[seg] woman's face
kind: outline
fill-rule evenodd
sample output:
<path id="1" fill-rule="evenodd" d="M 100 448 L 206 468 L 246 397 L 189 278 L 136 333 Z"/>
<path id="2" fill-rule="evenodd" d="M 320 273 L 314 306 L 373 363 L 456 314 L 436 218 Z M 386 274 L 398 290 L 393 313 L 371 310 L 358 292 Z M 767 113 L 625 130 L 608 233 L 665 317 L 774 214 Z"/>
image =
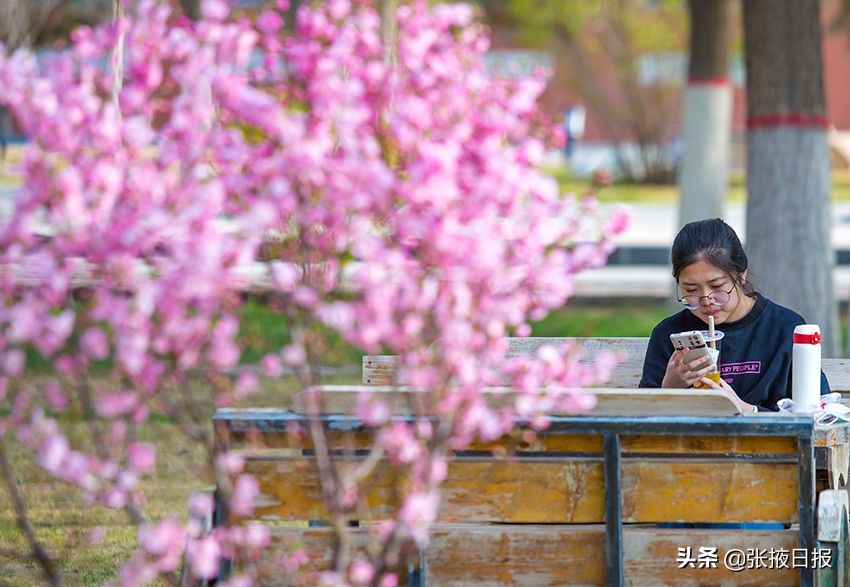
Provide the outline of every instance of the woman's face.
<path id="1" fill-rule="evenodd" d="M 746 271 L 741 275 L 740 279 L 734 281 L 721 269 L 702 260 L 685 267 L 679 274 L 678 284 L 681 296 L 693 295 L 702 297 L 698 307 L 690 311 L 706 324 L 709 320 L 709 316 L 714 316 L 714 321 L 716 325 L 737 320 L 741 318 L 748 312 L 752 305 L 741 289 L 741 284 L 746 280 Z M 721 305 L 714 305 L 706 296 L 713 292 L 728 292 L 729 297 L 728 301 Z"/>

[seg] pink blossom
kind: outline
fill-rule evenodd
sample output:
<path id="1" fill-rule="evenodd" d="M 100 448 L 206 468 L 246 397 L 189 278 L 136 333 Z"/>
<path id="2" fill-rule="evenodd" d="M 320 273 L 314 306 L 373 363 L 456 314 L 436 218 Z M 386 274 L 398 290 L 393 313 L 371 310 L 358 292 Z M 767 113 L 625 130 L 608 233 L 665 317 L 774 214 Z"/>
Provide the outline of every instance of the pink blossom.
<path id="1" fill-rule="evenodd" d="M 92 359 L 102 359 L 106 358 L 109 352 L 109 345 L 107 336 L 102 329 L 96 328 L 89 328 L 84 331 L 80 338 L 80 344 L 84 352 Z"/>
<path id="2" fill-rule="evenodd" d="M 238 516 L 249 516 L 253 512 L 255 500 L 259 493 L 259 485 L 257 481 L 253 476 L 247 475 L 242 475 L 236 480 L 230 502 L 230 508 L 233 513 Z"/>
<path id="3" fill-rule="evenodd" d="M 358 402 L 357 409 L 358 417 L 368 426 L 373 427 L 377 427 L 387 422 L 390 416 L 390 410 L 387 402 L 367 393 L 363 393 L 358 396 Z"/>
<path id="4" fill-rule="evenodd" d="M 38 455 L 38 461 L 41 466 L 50 471 L 58 472 L 63 462 L 68 456 L 70 452 L 69 443 L 65 437 L 56 434 L 48 437 L 40 449 Z"/>
<path id="5" fill-rule="evenodd" d="M 62 375 L 69 375 L 74 372 L 75 367 L 73 358 L 67 355 L 63 355 L 57 358 L 56 363 L 57 372 Z"/>
<path id="6" fill-rule="evenodd" d="M 351 582 L 356 585 L 361 585 L 368 584 L 374 576 L 375 570 L 372 564 L 363 560 L 355 560 L 349 567 L 349 577 Z"/>
<path id="7" fill-rule="evenodd" d="M 103 416 L 111 418 L 129 413 L 135 406 L 138 400 L 136 394 L 132 392 L 112 392 L 100 394 L 96 405 L 98 413 Z"/>
<path id="8" fill-rule="evenodd" d="M 137 472 L 130 470 L 126 470 L 119 473 L 116 483 L 116 488 L 125 494 L 129 494 L 134 489 L 138 486 L 139 477 Z"/>
<path id="9" fill-rule="evenodd" d="M 280 356 L 273 354 L 267 354 L 262 357 L 261 364 L 264 373 L 267 377 L 274 378 L 280 377 L 283 372 L 283 367 Z"/>
<path id="10" fill-rule="evenodd" d="M 118 445 L 124 440 L 128 428 L 126 422 L 122 420 L 117 420 L 112 423 L 108 438 L 109 444 Z"/>
<path id="11" fill-rule="evenodd" d="M 440 484 L 446 479 L 448 471 L 448 463 L 444 457 L 435 457 L 431 463 L 431 483 Z"/>
<path id="12" fill-rule="evenodd" d="M 234 395 L 237 399 L 241 399 L 247 397 L 256 391 L 259 386 L 259 379 L 253 372 L 247 371 L 243 371 L 238 375 L 234 391 Z"/>
<path id="13" fill-rule="evenodd" d="M 268 528 L 257 522 L 250 522 L 245 528 L 244 542 L 247 547 L 255 549 L 261 549 L 266 547 L 271 541 L 271 537 Z"/>
<path id="14" fill-rule="evenodd" d="M 131 442 L 128 447 L 128 459 L 129 465 L 138 471 L 143 472 L 153 471 L 156 462 L 154 446 L 150 444 L 136 441 L 138 442 Z"/>
<path id="15" fill-rule="evenodd" d="M 216 463 L 219 468 L 224 472 L 232 475 L 241 472 L 244 465 L 244 458 L 240 453 L 231 451 L 218 455 Z"/>
<path id="16" fill-rule="evenodd" d="M 293 344 L 285 346 L 282 353 L 283 362 L 292 367 L 299 367 L 303 365 L 306 359 L 306 354 L 302 346 Z"/>
<path id="17" fill-rule="evenodd" d="M 107 507 L 114 509 L 122 509 L 127 503 L 127 496 L 124 490 L 117 488 L 108 490 L 102 500 Z"/>
<path id="18" fill-rule="evenodd" d="M 43 390 L 51 409 L 58 411 L 64 410 L 67 406 L 67 397 L 56 380 L 52 380 L 45 383 Z M 0 389 L 0 399 L 2 399 L 3 395 L 2 389 Z M 0 387 L 2 387 L 2 382 L 0 382 Z"/>
<path id="19" fill-rule="evenodd" d="M 384 447 L 391 459 L 398 463 L 404 464 L 408 464 L 412 463 L 422 455 L 423 447 L 411 432 L 410 428 L 405 422 L 392 422 L 390 426 L 381 430 L 378 435 L 378 442 Z"/>
<path id="20" fill-rule="evenodd" d="M 3 359 L 3 368 L 4 374 L 11 377 L 15 377 L 19 375 L 23 372 L 25 364 L 25 354 L 19 349 L 13 349 L 6 352 Z"/>
<path id="21" fill-rule="evenodd" d="M 618 205 L 613 209 L 605 220 L 605 224 L 602 231 L 607 235 L 611 236 L 619 234 L 625 231 L 629 224 L 632 214 L 631 208 L 624 205 Z"/>
<path id="22" fill-rule="evenodd" d="M 87 533 L 86 539 L 89 544 L 96 545 L 102 543 L 106 537 L 106 529 L 102 526 L 97 526 Z"/>
<path id="23" fill-rule="evenodd" d="M 428 545 L 430 528 L 436 517 L 440 499 L 439 494 L 432 492 L 413 492 L 407 496 L 401 509 L 399 516 L 400 521 L 405 524 L 408 533 L 421 548 Z"/>
<path id="24" fill-rule="evenodd" d="M 209 353 L 209 357 L 215 367 L 222 370 L 230 369 L 236 365 L 239 359 L 240 351 L 238 347 L 232 339 L 222 338 L 218 338 L 213 341 L 211 349 Z"/>
<path id="25" fill-rule="evenodd" d="M 139 545 L 150 555 L 167 559 L 173 559 L 182 553 L 182 548 L 186 536 L 184 527 L 175 521 L 167 519 L 155 525 L 146 525 L 141 527 L 138 535 Z"/>
<path id="26" fill-rule="evenodd" d="M 212 579 L 218 575 L 219 566 L 219 562 L 221 555 L 221 549 L 217 540 L 211 536 L 206 536 L 190 542 L 187 548 L 187 555 L 193 574 L 197 577 L 203 579 Z"/>
<path id="27" fill-rule="evenodd" d="M 227 18 L 230 12 L 229 6 L 225 0 L 202 0 L 201 9 L 204 18 L 211 20 L 223 20 Z"/>
<path id="28" fill-rule="evenodd" d="M 270 11 L 264 11 L 257 17 L 256 22 L 257 28 L 262 32 L 266 34 L 276 34 L 284 24 L 283 20 L 276 12 Z"/>
<path id="29" fill-rule="evenodd" d="M 188 508 L 191 514 L 198 518 L 204 518 L 210 515 L 213 511 L 214 503 L 212 496 L 201 493 L 193 493 L 190 497 Z"/>
<path id="30" fill-rule="evenodd" d="M 227 581 L 216 582 L 216 585 L 223 587 L 253 587 L 254 583 L 253 579 L 250 576 L 238 575 L 225 580 Z"/>

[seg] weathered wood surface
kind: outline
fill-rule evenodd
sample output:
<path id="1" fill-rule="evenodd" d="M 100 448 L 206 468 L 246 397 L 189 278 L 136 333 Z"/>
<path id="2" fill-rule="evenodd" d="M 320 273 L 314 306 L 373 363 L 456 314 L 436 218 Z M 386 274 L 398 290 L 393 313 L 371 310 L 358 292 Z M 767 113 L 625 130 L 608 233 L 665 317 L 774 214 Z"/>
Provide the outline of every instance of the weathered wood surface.
<path id="1" fill-rule="evenodd" d="M 798 490 L 797 464 L 792 458 L 774 460 L 756 458 L 733 462 L 714 459 L 692 459 L 685 461 L 658 458 L 624 459 L 622 468 L 623 520 L 628 523 L 657 522 L 720 522 L 771 521 L 789 523 L 795 521 Z M 505 460 L 465 457 L 450 462 L 439 515 L 441 521 L 550 523 L 601 523 L 604 519 L 604 495 L 603 464 L 600 458 L 548 459 L 539 457 Z M 256 515 L 260 519 L 279 520 L 327 519 L 328 514 L 322 496 L 316 467 L 312 459 L 247 453 L 245 471 L 256 476 L 260 486 Z M 375 470 L 354 519 L 373 520 L 388 516 L 398 504 L 395 492 L 399 479 L 397 470 L 384 461 Z M 341 468 L 353 466 L 357 460 L 338 460 Z"/>
<path id="2" fill-rule="evenodd" d="M 530 354 L 546 344 L 557 346 L 574 343 L 585 355 L 584 361 L 592 361 L 595 354 L 602 351 L 619 351 L 627 354 L 622 362 L 615 367 L 610 380 L 604 386 L 613 387 L 636 388 L 640 380 L 648 339 L 643 337 L 605 338 L 556 338 L 536 337 L 518 338 L 508 338 L 509 355 Z M 404 376 L 397 381 L 398 362 L 397 357 L 390 355 L 366 355 L 362 361 L 362 383 L 369 385 L 391 385 L 404 383 Z M 850 394 L 850 359 L 823 359 L 822 368 L 833 391 Z"/>
<path id="3" fill-rule="evenodd" d="M 817 537 L 821 548 L 829 549 L 831 557 L 831 565 L 818 571 L 818 585 L 828 585 L 845 586 L 850 584 L 850 563 L 847 559 L 848 539 L 848 512 L 850 508 L 847 491 L 842 490 L 825 490 L 818 495 L 817 526 Z"/>
<path id="4" fill-rule="evenodd" d="M 584 354 L 584 361 L 590 362 L 597 353 L 611 351 L 623 353 L 622 361 L 614 368 L 610 381 L 605 385 L 613 387 L 637 388 L 639 382 L 648 339 L 644 338 L 577 338 L 513 337 L 508 339 L 508 357 L 536 353 L 539 348 L 548 345 L 560 347 L 571 343 Z M 405 382 L 403 376 L 397 381 L 398 361 L 395 355 L 367 355 L 362 358 L 362 382 L 368 385 L 391 385 Z"/>
<path id="5" fill-rule="evenodd" d="M 424 555 L 427 584 L 442 587 L 477 587 L 587 585 L 605 585 L 605 528 L 601 525 L 492 525 L 438 524 L 434 526 L 430 543 Z M 625 585 L 794 585 L 799 583 L 798 570 L 789 568 L 751 569 L 736 573 L 727 569 L 722 558 L 728 550 L 781 549 L 790 552 L 799 545 L 799 532 L 795 529 L 770 531 L 738 530 L 659 529 L 626 526 L 624 532 Z M 329 568 L 333 537 L 329 529 L 271 528 L 270 554 L 284 554 L 295 546 L 302 546 L 309 555 L 309 570 L 320 571 Z M 718 557 L 716 568 L 678 568 L 679 548 L 690 548 L 694 558 L 704 546 L 717 547 Z M 265 587 L 282 587 L 290 584 L 273 562 L 274 556 L 268 556 L 259 563 L 265 577 L 259 584 Z M 365 548 L 368 541 L 365 528 L 352 530 L 357 550 Z"/>
<path id="6" fill-rule="evenodd" d="M 597 397 L 597 405 L 587 414 L 596 416 L 605 415 L 651 416 L 674 415 L 728 416 L 742 414 L 726 390 L 700 389 L 645 389 L 595 388 L 590 392 Z M 318 393 L 321 397 L 322 414 L 355 414 L 358 396 L 365 389 L 360 386 L 341 386 L 320 386 L 303 391 L 296 395 L 293 402 L 293 411 L 306 414 L 308 405 L 307 394 Z M 419 409 L 416 390 L 383 386 L 366 389 L 390 403 L 392 411 L 397 414 L 408 414 Z M 488 395 L 488 402 L 493 406 L 510 405 L 515 399 L 515 393 L 503 388 L 494 388 L 485 390 Z M 563 412 L 554 411 L 553 415 L 567 415 Z M 424 413 L 429 413 L 426 407 Z"/>
<path id="7" fill-rule="evenodd" d="M 798 451 L 796 439 L 788 437 L 735 436 L 647 435 L 624 435 L 621 439 L 621 451 L 627 456 L 633 453 L 727 455 L 756 455 L 763 454 L 796 456 Z M 599 435 L 565 434 L 540 434 L 531 444 L 518 435 L 512 434 L 491 443 L 474 443 L 466 450 L 487 452 L 497 455 L 520 451 L 525 452 L 574 452 L 603 454 L 603 438 Z M 230 433 L 230 448 L 240 450 L 295 449 L 299 450 L 314 448 L 307 430 L 296 436 L 283 432 L 239 429 Z M 370 430 L 331 430 L 326 433 L 328 446 L 335 450 L 362 450 L 374 446 L 374 436 Z"/>
<path id="8" fill-rule="evenodd" d="M 825 426 L 816 425 L 814 431 L 813 442 L 816 447 L 834 447 L 847 446 L 850 442 L 850 423 L 843 423 L 839 422 Z"/>

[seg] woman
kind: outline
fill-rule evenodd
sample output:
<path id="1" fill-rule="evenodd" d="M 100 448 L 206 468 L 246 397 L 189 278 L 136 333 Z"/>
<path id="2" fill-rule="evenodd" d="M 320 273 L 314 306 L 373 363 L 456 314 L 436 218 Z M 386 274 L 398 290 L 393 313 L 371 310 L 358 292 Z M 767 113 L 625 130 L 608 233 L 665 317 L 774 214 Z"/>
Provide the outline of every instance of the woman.
<path id="1" fill-rule="evenodd" d="M 664 320 L 655 327 L 650 337 L 639 387 L 662 387 L 685 388 L 700 380 L 705 386 L 729 390 L 744 413 L 777 409 L 776 403 L 779 399 L 791 396 L 792 333 L 795 327 L 806 322 L 800 315 L 765 298 L 755 291 L 747 276 L 748 259 L 739 240 L 733 229 L 720 218 L 689 223 L 683 227 L 674 240 L 671 253 L 674 277 L 678 285 L 680 301 L 686 309 Z M 706 330 L 710 315 L 714 317 L 715 326 L 725 334 L 720 344 L 720 357 L 718 364 L 721 376 L 720 385 L 705 376 L 713 369 L 709 357 L 704 357 L 688 363 L 683 360 L 688 350 L 674 351 L 669 336 L 684 331 Z M 828 381 L 821 373 L 821 394 L 829 392 Z"/>

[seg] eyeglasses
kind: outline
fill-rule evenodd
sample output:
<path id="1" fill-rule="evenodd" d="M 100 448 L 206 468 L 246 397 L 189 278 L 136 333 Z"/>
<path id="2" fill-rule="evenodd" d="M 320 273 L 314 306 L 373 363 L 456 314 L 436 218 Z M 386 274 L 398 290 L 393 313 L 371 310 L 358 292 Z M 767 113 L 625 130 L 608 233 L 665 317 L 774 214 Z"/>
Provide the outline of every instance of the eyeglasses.
<path id="1" fill-rule="evenodd" d="M 728 302 L 730 298 L 730 295 L 735 286 L 735 282 L 734 281 L 728 291 L 718 290 L 713 291 L 704 296 L 690 295 L 686 295 L 678 299 L 679 302 L 689 310 L 694 310 L 700 307 L 702 300 L 707 298 L 712 305 L 718 306 L 722 306 Z"/>

